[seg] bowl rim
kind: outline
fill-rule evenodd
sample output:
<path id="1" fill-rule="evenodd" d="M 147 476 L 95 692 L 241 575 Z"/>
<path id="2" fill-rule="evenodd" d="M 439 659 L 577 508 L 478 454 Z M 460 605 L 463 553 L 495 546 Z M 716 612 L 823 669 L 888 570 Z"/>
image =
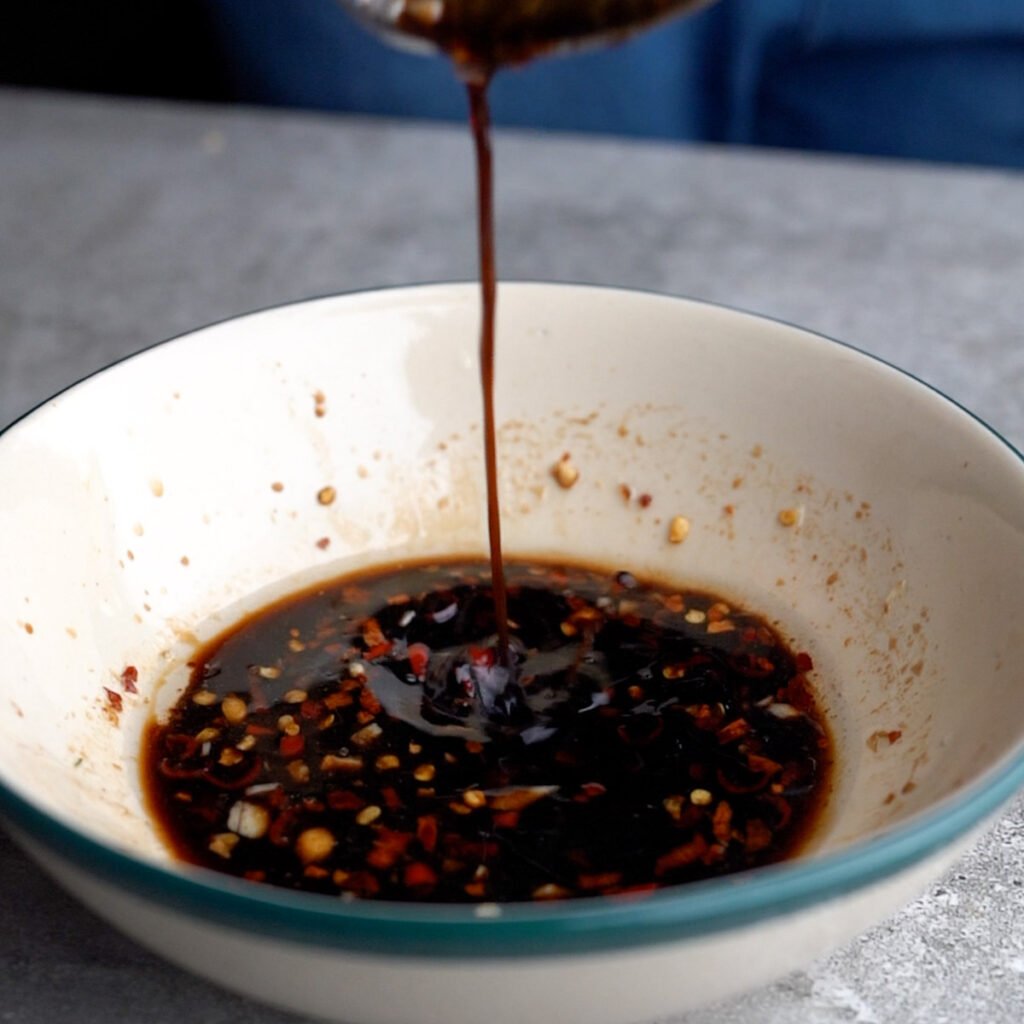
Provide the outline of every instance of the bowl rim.
<path id="1" fill-rule="evenodd" d="M 973 781 L 883 832 L 855 842 L 834 853 L 793 860 L 711 880 L 670 887 L 636 897 L 589 897 L 539 904 L 423 904 L 367 900 L 348 902 L 247 882 L 207 869 L 181 864 L 171 868 L 130 854 L 48 814 L 0 778 L 0 814 L 30 847 L 40 843 L 50 855 L 49 867 L 59 882 L 62 866 L 84 870 L 105 882 L 179 912 L 219 924 L 306 945 L 396 957 L 488 959 L 581 954 L 697 938 L 779 917 L 856 892 L 914 867 L 979 828 L 1024 786 L 1024 735 L 1015 747 Z M 882 358 L 812 329 L 733 306 L 649 289 L 573 283 L 502 280 L 499 287 L 601 291 L 715 309 L 731 315 L 788 328 L 822 344 L 835 345 L 888 368 L 959 410 L 1024 465 L 1024 455 L 1001 434 L 944 392 Z M 468 281 L 399 285 L 335 293 L 279 303 L 216 320 L 138 350 L 89 373 L 26 411 L 0 431 L 0 438 L 66 391 L 148 352 L 210 328 L 294 307 L 401 292 L 406 295 L 467 291 L 479 285 Z"/>

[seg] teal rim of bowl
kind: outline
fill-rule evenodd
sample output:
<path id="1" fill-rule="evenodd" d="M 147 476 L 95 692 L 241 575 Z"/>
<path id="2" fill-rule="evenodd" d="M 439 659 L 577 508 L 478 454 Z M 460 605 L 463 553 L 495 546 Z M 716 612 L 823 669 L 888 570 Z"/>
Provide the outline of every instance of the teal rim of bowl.
<path id="1" fill-rule="evenodd" d="M 477 959 L 584 954 L 698 938 L 784 916 L 851 894 L 910 869 L 963 838 L 993 815 L 1024 786 L 1024 748 L 1019 748 L 972 784 L 877 836 L 863 840 L 832 854 L 797 859 L 712 880 L 679 885 L 636 896 L 581 898 L 550 903 L 472 905 L 420 904 L 365 900 L 349 902 L 246 882 L 205 869 L 184 865 L 172 869 L 130 855 L 57 820 L 0 781 L 0 814 L 32 844 L 41 844 L 56 879 L 68 866 L 179 914 L 290 943 L 396 957 Z M 634 289 L 579 285 L 603 291 L 622 291 L 716 307 L 739 315 L 786 326 L 890 368 L 957 408 L 1024 462 L 1021 452 L 970 410 L 916 376 L 872 354 L 799 325 L 720 304 Z M 419 285 L 372 291 L 428 291 L 438 285 Z M 298 305 L 342 296 L 326 296 L 287 304 Z M 31 414 L 31 410 L 0 431 L 1 435 Z M 135 356 L 129 356 L 82 379 L 94 376 Z"/>
<path id="2" fill-rule="evenodd" d="M 479 959 L 584 954 L 698 938 L 788 915 L 842 897 L 907 870 L 961 838 L 997 811 L 1024 783 L 1024 755 L 995 771 L 995 777 L 967 789 L 886 834 L 851 845 L 838 853 L 788 862 L 710 880 L 661 889 L 638 897 L 595 897 L 540 904 L 490 904 L 482 916 L 474 905 L 418 904 L 365 900 L 351 902 L 283 890 L 188 866 L 172 870 L 138 859 L 55 820 L 0 783 L 0 812 L 15 827 L 58 858 L 50 869 L 60 881 L 62 861 L 111 885 L 185 916 L 294 944 L 399 957 Z"/>

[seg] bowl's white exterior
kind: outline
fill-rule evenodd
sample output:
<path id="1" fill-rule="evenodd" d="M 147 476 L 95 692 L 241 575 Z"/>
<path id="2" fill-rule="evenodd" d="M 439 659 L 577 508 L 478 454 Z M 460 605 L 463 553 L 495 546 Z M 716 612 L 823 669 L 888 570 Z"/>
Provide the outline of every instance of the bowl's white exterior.
<path id="1" fill-rule="evenodd" d="M 406 958 L 322 948 L 220 926 L 132 895 L 30 841 L 24 845 L 75 896 L 128 935 L 186 969 L 243 994 L 318 1019 L 360 1024 L 521 1024 L 525 1021 L 558 1021 L 567 1024 L 628 1024 L 676 1015 L 766 983 L 807 964 L 879 921 L 915 896 L 950 865 L 967 844 L 958 844 L 888 878 L 885 882 L 763 922 L 699 938 L 607 952 L 458 961 L 451 956 Z"/>
<path id="2" fill-rule="evenodd" d="M 525 1021 L 557 1021 L 569 1024 L 628 1024 L 678 1014 L 764 984 L 804 965 L 871 926 L 909 900 L 949 866 L 967 844 L 959 844 L 877 884 L 802 911 L 696 939 L 592 954 L 492 959 L 404 958 L 323 949 L 217 925 L 134 896 L 29 841 L 25 847 L 75 896 L 128 935 L 182 967 L 243 994 L 318 1019 L 365 1024 L 521 1024 Z"/>

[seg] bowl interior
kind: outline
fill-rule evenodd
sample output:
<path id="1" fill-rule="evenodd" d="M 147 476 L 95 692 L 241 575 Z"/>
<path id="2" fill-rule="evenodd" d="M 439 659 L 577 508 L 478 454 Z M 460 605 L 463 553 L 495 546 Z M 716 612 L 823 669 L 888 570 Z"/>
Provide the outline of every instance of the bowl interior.
<path id="1" fill-rule="evenodd" d="M 503 285 L 499 303 L 498 412 L 504 525 L 508 554 L 565 556 L 713 590 L 770 618 L 815 664 L 814 678 L 835 733 L 838 761 L 829 813 L 808 854 L 822 854 L 898 824 L 980 779 L 1017 751 L 1024 731 L 1024 693 L 1017 668 L 1024 660 L 1024 474 L 1019 457 L 979 422 L 923 385 L 880 362 L 790 326 L 684 300 L 620 291 L 562 286 Z M 0 437 L 0 664 L 0 781 L 62 822 L 155 862 L 169 861 L 142 804 L 137 761 L 140 732 L 151 715 L 172 701 L 195 643 L 299 584 L 402 557 L 485 552 L 485 518 L 476 351 L 478 310 L 473 286 L 415 288 L 319 300 L 228 321 L 145 352 L 85 381 L 41 407 Z M 555 485 L 549 468 L 567 450 L 582 473 L 571 491 Z M 685 544 L 667 542 L 668 522 L 679 514 L 692 522 Z M 622 483 L 654 498 L 647 509 L 622 499 Z M 138 695 L 125 692 L 119 678 L 127 665 L 138 668 Z M 326 506 L 316 496 L 328 484 L 338 497 Z M 779 523 L 782 509 L 796 510 L 797 525 Z"/>

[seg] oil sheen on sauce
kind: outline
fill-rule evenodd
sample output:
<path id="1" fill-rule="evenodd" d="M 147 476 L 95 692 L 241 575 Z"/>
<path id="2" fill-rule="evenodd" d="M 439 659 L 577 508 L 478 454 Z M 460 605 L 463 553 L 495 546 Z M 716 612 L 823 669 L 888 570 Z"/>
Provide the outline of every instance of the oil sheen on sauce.
<path id="1" fill-rule="evenodd" d="M 248 879 L 347 898 L 456 902 L 515 901 L 636 893 L 773 862 L 794 852 L 809 834 L 828 787 L 831 745 L 808 682 L 813 667 L 807 654 L 792 652 L 766 622 L 707 593 L 686 592 L 587 567 L 508 562 L 510 667 L 496 658 L 497 621 L 487 562 L 467 561 L 385 567 L 288 598 L 249 618 L 196 654 L 189 686 L 164 725 L 153 726 L 146 745 L 145 787 L 166 837 L 180 858 Z"/>

